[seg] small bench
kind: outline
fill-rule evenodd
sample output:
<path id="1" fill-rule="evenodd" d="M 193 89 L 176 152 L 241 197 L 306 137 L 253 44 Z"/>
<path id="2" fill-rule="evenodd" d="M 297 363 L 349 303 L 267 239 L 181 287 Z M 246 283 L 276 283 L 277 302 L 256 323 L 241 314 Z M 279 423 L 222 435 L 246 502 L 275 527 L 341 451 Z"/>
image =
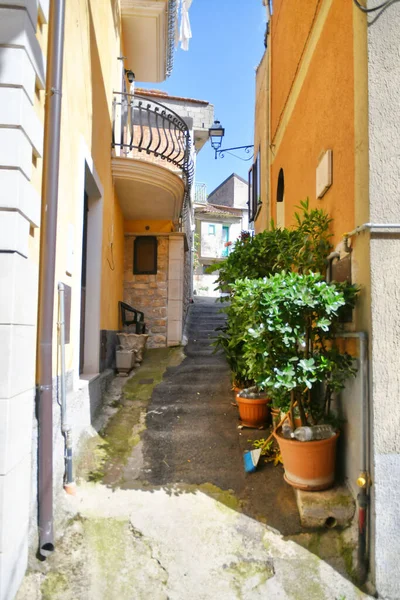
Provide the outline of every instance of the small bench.
<path id="1" fill-rule="evenodd" d="M 120 301 L 119 304 L 120 312 L 121 316 L 121 320 L 123 328 L 135 325 L 135 334 L 144 334 L 146 331 L 146 325 L 144 321 L 144 313 L 136 309 L 124 302 Z"/>

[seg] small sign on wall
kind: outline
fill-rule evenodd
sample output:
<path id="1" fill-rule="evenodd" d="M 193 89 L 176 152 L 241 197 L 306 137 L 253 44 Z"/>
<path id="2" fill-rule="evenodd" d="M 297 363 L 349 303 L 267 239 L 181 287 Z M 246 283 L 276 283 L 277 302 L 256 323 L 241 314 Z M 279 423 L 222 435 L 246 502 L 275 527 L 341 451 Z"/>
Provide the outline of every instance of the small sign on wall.
<path id="1" fill-rule="evenodd" d="M 331 186 L 332 184 L 332 150 L 327 150 L 323 155 L 318 164 L 316 171 L 316 197 L 321 199 Z"/>

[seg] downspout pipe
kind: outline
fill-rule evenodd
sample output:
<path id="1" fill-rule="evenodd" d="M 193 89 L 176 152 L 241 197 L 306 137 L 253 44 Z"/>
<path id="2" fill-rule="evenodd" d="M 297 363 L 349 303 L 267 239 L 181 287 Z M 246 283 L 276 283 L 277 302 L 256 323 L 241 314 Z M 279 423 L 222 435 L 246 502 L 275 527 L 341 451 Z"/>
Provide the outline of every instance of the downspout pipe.
<path id="1" fill-rule="evenodd" d="M 60 140 L 62 77 L 64 41 L 65 0 L 51 0 L 50 8 L 46 87 L 42 197 L 42 215 L 41 222 L 38 333 L 37 390 L 38 436 L 38 504 L 39 554 L 45 559 L 54 549 L 53 516 L 53 422 L 52 413 L 53 403 L 52 384 L 53 324 L 54 310 L 56 243 Z"/>
<path id="2" fill-rule="evenodd" d="M 366 332 L 344 332 L 337 335 L 338 338 L 354 338 L 359 340 L 360 350 L 360 369 L 361 373 L 360 392 L 361 397 L 360 418 L 361 441 L 360 464 L 360 470 L 357 484 L 360 490 L 357 496 L 358 508 L 358 533 L 357 556 L 357 577 L 360 584 L 364 584 L 368 576 L 369 560 L 368 535 L 367 527 L 369 515 L 368 514 L 368 509 L 370 502 L 369 490 L 371 483 L 369 464 L 369 381 L 368 354 L 368 337 Z"/>

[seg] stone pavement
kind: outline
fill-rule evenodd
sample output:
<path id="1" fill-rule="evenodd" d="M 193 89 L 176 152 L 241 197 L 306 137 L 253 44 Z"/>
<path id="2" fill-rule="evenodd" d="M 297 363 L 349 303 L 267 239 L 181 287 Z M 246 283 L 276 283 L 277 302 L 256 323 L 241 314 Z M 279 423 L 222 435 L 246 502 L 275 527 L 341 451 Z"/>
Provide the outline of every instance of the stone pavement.
<path id="1" fill-rule="evenodd" d="M 180 349 L 149 351 L 142 366 L 126 384 L 121 399 L 106 403 L 105 412 L 111 418 L 98 436 L 94 435 L 78 467 L 80 478 L 77 495 L 62 497 L 64 513 L 69 517 L 63 528 L 64 534 L 57 544 L 55 553 L 44 564 L 33 560 L 17 600 L 161 600 L 262 599 L 347 600 L 368 597 L 325 562 L 287 537 L 305 541 L 301 536 L 308 535 L 315 545 L 315 535 L 301 531 L 292 489 L 282 482 L 282 469 L 262 464 L 256 474 L 246 476 L 243 469 L 242 451 L 250 439 L 265 436 L 265 432 L 237 431 L 237 411 L 232 405 L 229 370 L 223 356 L 213 353 L 209 338 L 222 321 L 216 304 L 210 300 L 198 299 L 192 308 L 185 356 Z M 343 539 L 334 532 L 326 532 L 325 546 L 331 546 L 332 562 L 343 548 Z"/>

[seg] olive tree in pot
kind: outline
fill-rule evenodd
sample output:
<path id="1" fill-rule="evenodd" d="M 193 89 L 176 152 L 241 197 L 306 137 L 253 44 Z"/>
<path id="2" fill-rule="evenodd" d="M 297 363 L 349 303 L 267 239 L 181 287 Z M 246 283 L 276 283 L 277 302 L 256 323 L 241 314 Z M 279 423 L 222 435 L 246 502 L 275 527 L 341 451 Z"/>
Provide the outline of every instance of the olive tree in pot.
<path id="1" fill-rule="evenodd" d="M 332 396 L 343 388 L 348 377 L 356 373 L 351 356 L 345 352 L 340 352 L 335 343 L 335 335 L 338 331 L 340 312 L 354 305 L 357 292 L 356 287 L 348 284 L 326 283 L 320 274 L 312 273 L 303 274 L 282 272 L 263 279 L 238 281 L 233 287 L 234 291 L 231 303 L 234 311 L 246 306 L 246 321 L 243 325 L 243 355 L 249 375 L 261 389 L 265 389 L 273 396 L 290 394 L 290 409 L 294 423 L 294 406 L 297 404 L 302 425 L 332 422 L 331 407 Z M 304 442 L 285 438 L 278 432 L 276 437 L 280 446 L 285 468 L 285 478 L 293 486 L 309 490 L 326 489 L 334 483 L 335 451 L 338 432 L 329 439 Z"/>

